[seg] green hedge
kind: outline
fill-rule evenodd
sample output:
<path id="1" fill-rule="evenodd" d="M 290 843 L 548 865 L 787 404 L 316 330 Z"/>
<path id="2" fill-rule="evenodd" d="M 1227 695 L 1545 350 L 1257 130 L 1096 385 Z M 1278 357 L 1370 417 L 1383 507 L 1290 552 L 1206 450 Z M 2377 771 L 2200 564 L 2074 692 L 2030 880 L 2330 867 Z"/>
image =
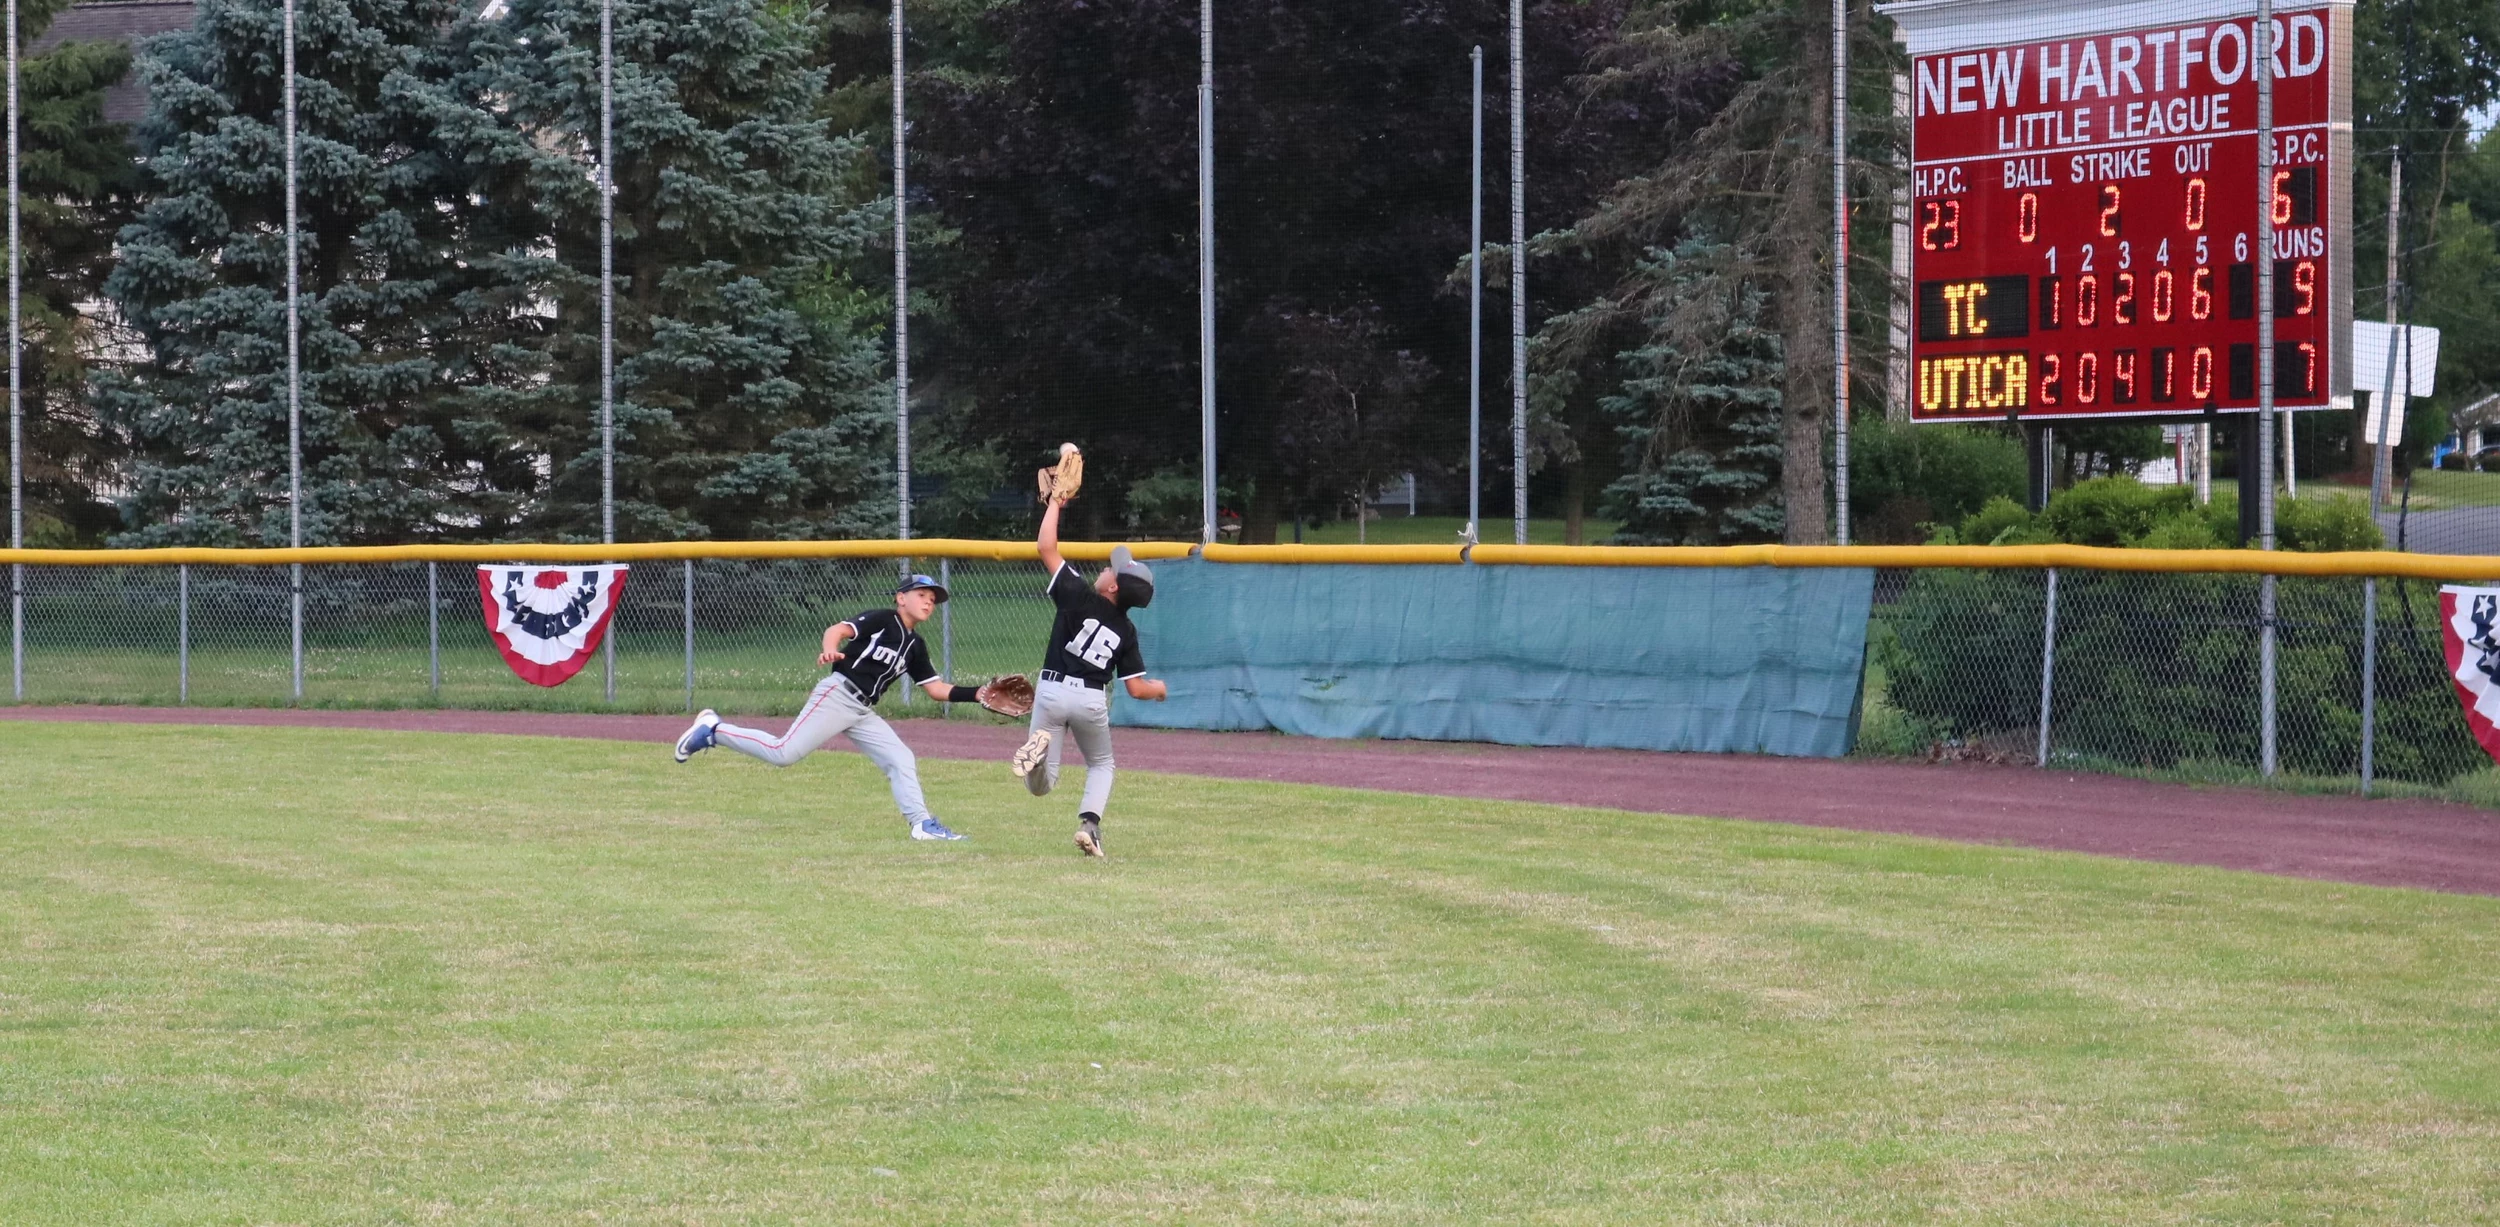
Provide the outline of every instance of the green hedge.
<path id="1" fill-rule="evenodd" d="M 2202 762 L 2253 764 L 2260 758 L 2258 585 L 2254 576 L 2118 574 L 2061 570 L 2051 726 L 2053 756 L 2155 770 Z M 1876 638 L 1876 656 L 1887 680 L 1886 700 L 1935 737 L 1971 738 L 2037 726 L 2044 582 L 2038 573 L 1931 571 L 1913 575 L 1885 616 L 1890 633 Z M 2351 775 L 2359 760 L 2362 586 L 2359 581 L 2287 578 L 2278 586 L 2278 747 L 2284 770 L 2309 775 Z M 2468 733 L 2440 657 L 2434 584 L 2381 583 L 2376 768 L 2381 777 L 2436 785 L 2490 764 Z"/>
<path id="2" fill-rule="evenodd" d="M 2203 762 L 2254 764 L 2260 759 L 2258 576 L 2130 574 L 2061 570 L 2051 723 L 2052 756 L 2163 770 Z M 2045 582 L 2038 572 L 1923 571 L 1913 574 L 1879 615 L 1885 630 L 1873 640 L 1888 702 L 1930 737 L 1964 739 L 2037 728 Z M 2358 580 L 2291 578 L 2278 583 L 2278 750 L 2284 770 L 2313 775 L 2353 774 L 2359 760 L 2363 584 Z M 2385 778 L 2436 784 L 2490 764 L 2468 733 L 2441 658 L 2434 583 L 2381 583 L 2376 769 Z M 1945 541 L 2211 548 L 2225 543 L 2237 520 L 2227 497 L 2199 507 L 2184 488 L 2148 488 L 2124 478 L 2083 483 L 2060 494 L 2039 514 L 1996 500 L 1936 538 Z M 2357 499 L 2330 498 L 2283 501 L 2278 512 L 2278 539 L 2287 550 L 2379 549 L 2380 534 Z"/>

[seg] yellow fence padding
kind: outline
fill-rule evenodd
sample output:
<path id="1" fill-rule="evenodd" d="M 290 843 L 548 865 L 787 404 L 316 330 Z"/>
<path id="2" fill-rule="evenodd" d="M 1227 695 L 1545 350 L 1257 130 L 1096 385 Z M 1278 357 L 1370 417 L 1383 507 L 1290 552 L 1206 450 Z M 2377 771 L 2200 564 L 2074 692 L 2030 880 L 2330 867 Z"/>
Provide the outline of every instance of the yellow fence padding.
<path id="1" fill-rule="evenodd" d="M 2500 581 L 2500 557 L 2391 552 L 2298 553 L 2245 550 L 2142 550 L 2059 545 L 1997 546 L 1782 546 L 1677 547 L 1458 545 L 1194 545 L 1183 542 L 1129 542 L 1136 557 L 1151 561 L 1191 556 L 1223 563 L 1665 567 L 2059 568 L 2158 573 L 2227 573 Z M 1032 541 L 920 540 L 476 544 L 282 548 L 170 548 L 115 550 L 0 549 L 0 563 L 39 566 L 254 566 L 424 562 L 459 563 L 562 563 L 674 561 L 684 559 L 827 559 L 904 558 L 1030 561 L 1039 557 Z M 1112 542 L 1067 542 L 1061 550 L 1069 559 L 1093 563 L 1108 558 Z"/>
<path id="2" fill-rule="evenodd" d="M 1463 547 L 1455 543 L 1448 545 L 1214 545 L 1203 548 L 1202 555 L 1210 561 L 1229 563 L 1314 564 L 1456 564 L 1463 561 Z"/>

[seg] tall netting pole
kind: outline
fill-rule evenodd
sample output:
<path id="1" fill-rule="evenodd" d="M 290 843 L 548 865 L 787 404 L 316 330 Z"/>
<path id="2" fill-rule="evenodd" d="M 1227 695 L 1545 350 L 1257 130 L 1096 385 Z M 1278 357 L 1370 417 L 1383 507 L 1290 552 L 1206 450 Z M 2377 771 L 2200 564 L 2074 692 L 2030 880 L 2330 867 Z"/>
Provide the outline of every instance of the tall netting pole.
<path id="1" fill-rule="evenodd" d="M 1527 436 L 1528 377 L 1526 356 L 1527 310 L 1524 175 L 1525 171 L 1524 0 L 1512 0 L 1510 15 L 1511 237 L 1512 359 L 1514 495 L 1514 544 L 1527 544 L 1528 489 Z"/>
<path id="2" fill-rule="evenodd" d="M 295 58 L 295 0 L 286 0 L 283 9 L 282 87 L 284 134 L 284 220 L 286 255 L 286 393 L 288 406 L 290 547 L 302 547 L 302 443 L 300 397 L 300 263 L 299 256 L 297 100 Z M 290 608 L 292 697 L 300 702 L 304 689 L 304 621 L 303 566 L 299 562 L 290 566 L 291 595 Z"/>
<path id="3" fill-rule="evenodd" d="M 600 347 L 601 522 L 603 544 L 615 543 L 614 297 L 613 154 L 613 0 L 602 0 L 600 11 L 600 41 L 599 58 L 600 104 L 599 165 L 601 342 Z M 616 633 L 603 636 L 604 699 L 611 704 L 615 701 Z"/>
<path id="4" fill-rule="evenodd" d="M 6 0 L 7 177 L 10 460 L 10 548 L 23 549 L 22 367 L 20 297 L 20 218 L 18 6 L 15 0 Z M 24 701 L 24 659 L 23 564 L 11 565 L 12 701 Z"/>
<path id="5" fill-rule="evenodd" d="M 2258 482 L 2260 549 L 2275 549 L 2274 466 L 2275 397 L 2274 256 L 2275 251 L 2272 38 L 2273 0 L 2259 0 L 2250 53 L 2257 91 L 2258 197 L 2255 312 L 2259 326 L 2255 357 L 2259 399 Z M 2278 578 L 2270 573 L 2260 578 L 2261 772 L 2271 778 L 2279 768 L 2276 606 Z"/>
<path id="6" fill-rule="evenodd" d="M 1847 0 L 1832 0 L 1830 73 L 1831 111 L 1832 306 L 1834 451 L 1834 541 L 1845 546 L 1850 542 L 1849 501 L 1850 357 L 1848 322 L 1849 237 L 1846 144 L 1847 82 Z"/>
<path id="7" fill-rule="evenodd" d="M 1217 451 L 1215 354 L 1214 161 L 1213 0 L 1202 0 L 1200 31 L 1200 81 L 1198 89 L 1199 147 L 1199 222 L 1201 231 L 1200 270 L 1202 463 L 1202 543 L 1214 543 L 1217 532 Z"/>
<path id="8" fill-rule="evenodd" d="M 1469 263 L 1470 308 L 1469 361 L 1469 487 L 1466 538 L 1471 545 L 1479 539 L 1481 528 L 1480 493 L 1482 354 L 1483 157 L 1483 48 L 1478 46 L 1472 49 L 1471 244 Z"/>
<path id="9" fill-rule="evenodd" d="M 891 98 L 893 154 L 894 346 L 898 519 L 898 539 L 911 538 L 911 486 L 909 396 L 908 271 L 906 179 L 905 60 L 905 20 L 902 0 L 894 0 L 891 9 Z M 906 576 L 912 571 L 910 558 L 899 560 Z"/>

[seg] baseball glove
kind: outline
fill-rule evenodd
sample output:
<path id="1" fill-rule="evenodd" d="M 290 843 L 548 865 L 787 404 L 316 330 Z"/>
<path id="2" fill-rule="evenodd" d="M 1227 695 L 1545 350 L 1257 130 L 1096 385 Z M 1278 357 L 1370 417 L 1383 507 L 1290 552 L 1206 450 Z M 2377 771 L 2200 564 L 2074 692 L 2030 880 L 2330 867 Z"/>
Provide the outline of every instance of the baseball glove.
<path id="1" fill-rule="evenodd" d="M 1022 717 L 1030 714 L 1035 703 L 1035 691 L 1032 682 L 1021 674 L 1013 674 L 996 678 L 980 686 L 977 691 L 977 701 L 986 708 L 1001 715 L 1012 717 Z"/>
<path id="2" fill-rule="evenodd" d="M 1084 467 L 1082 454 L 1073 443 L 1063 443 L 1057 465 L 1037 470 L 1037 482 L 1043 502 L 1065 503 L 1075 498 L 1082 485 Z"/>

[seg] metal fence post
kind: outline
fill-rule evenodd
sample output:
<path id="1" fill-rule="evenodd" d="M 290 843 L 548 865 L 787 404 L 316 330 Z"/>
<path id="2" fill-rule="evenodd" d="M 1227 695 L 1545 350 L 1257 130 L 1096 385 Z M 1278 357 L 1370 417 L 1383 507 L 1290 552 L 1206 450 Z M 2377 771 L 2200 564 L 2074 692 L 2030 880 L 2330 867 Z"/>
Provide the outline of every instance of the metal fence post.
<path id="1" fill-rule="evenodd" d="M 2371 795 L 2374 771 L 2376 632 L 2377 583 L 2374 577 L 2364 579 L 2363 642 L 2361 674 L 2361 707 L 2360 792 L 2365 797 Z"/>
<path id="2" fill-rule="evenodd" d="M 2269 779 L 2277 773 L 2279 756 L 2277 659 L 2278 653 L 2277 610 L 2277 576 L 2268 574 L 2261 578 L 2260 597 L 2260 664 L 2261 774 Z"/>
<path id="3" fill-rule="evenodd" d="M 438 563 L 427 562 L 427 618 L 429 675 L 429 692 L 438 703 L 440 699 L 441 677 L 439 642 L 439 588 Z"/>
<path id="4" fill-rule="evenodd" d="M 188 706 L 190 673 L 189 662 L 189 566 L 184 564 L 177 567 L 178 643 L 178 704 Z"/>
<path id="5" fill-rule="evenodd" d="M 290 569 L 291 603 L 290 633 L 291 639 L 292 700 L 299 705 L 304 697 L 304 645 L 305 635 L 304 614 L 305 608 L 302 564 L 292 564 Z"/>
<path id="6" fill-rule="evenodd" d="M 954 676 L 952 662 L 951 587 L 951 559 L 941 558 L 939 562 L 939 582 L 949 593 L 949 601 L 939 606 L 941 648 L 940 673 L 951 682 Z M 941 718 L 951 715 L 951 705 L 942 703 L 938 706 Z"/>
<path id="7" fill-rule="evenodd" d="M 683 562 L 682 608 L 683 624 L 684 673 L 687 711 L 693 711 L 695 698 L 694 565 L 692 558 Z"/>
<path id="8" fill-rule="evenodd" d="M 2036 766 L 2044 768 L 2049 764 L 2058 588 L 2058 570 L 2050 567 L 2046 574 L 2046 596 L 2044 608 L 2044 631 Z"/>

